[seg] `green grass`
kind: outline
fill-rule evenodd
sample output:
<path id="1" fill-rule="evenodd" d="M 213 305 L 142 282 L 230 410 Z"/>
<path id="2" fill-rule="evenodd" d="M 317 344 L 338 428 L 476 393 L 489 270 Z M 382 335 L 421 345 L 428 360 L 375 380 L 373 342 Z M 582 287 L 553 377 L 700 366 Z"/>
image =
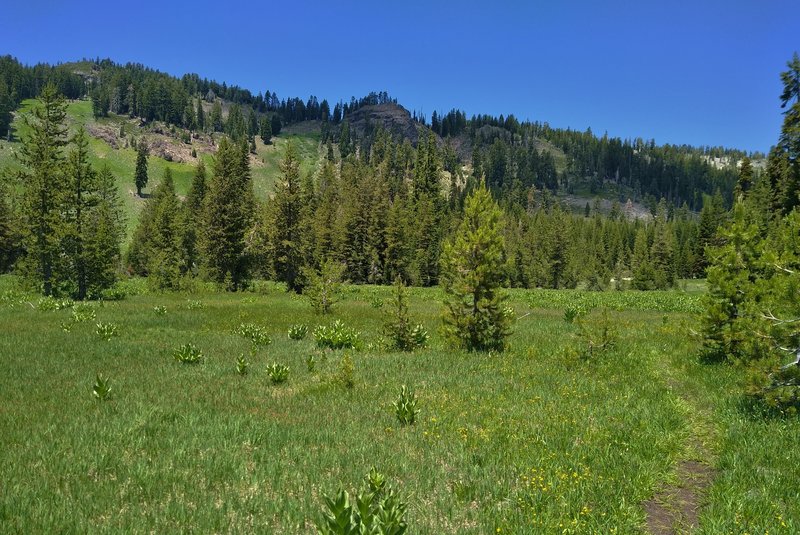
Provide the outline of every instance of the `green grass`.
<path id="1" fill-rule="evenodd" d="M 306 302 L 269 284 L 252 293 L 141 294 L 99 306 L 96 319 L 62 330 L 72 311 L 35 310 L 36 298 L 12 291 L 14 278 L 0 278 L 0 361 L 4 373 L 0 377 L 0 524 L 3 532 L 231 532 L 309 533 L 318 517 L 324 495 L 355 488 L 374 464 L 407 499 L 411 533 L 643 533 L 645 516 L 641 503 L 674 474 L 675 461 L 693 455 L 693 436 L 704 439 L 719 471 L 702 514 L 702 533 L 793 533 L 800 530 L 797 477 L 799 426 L 797 420 L 765 419 L 743 409 L 737 391 L 741 370 L 697 364 L 696 345 L 686 334 L 692 318 L 684 311 L 686 294 L 664 292 L 635 310 L 613 310 L 610 317 L 621 335 L 616 349 L 591 363 L 566 355 L 578 327 L 563 322 L 563 304 L 586 295 L 564 290 L 544 299 L 536 292 L 513 291 L 510 303 L 519 317 L 505 354 L 471 354 L 449 350 L 438 335 L 440 290 L 412 289 L 411 314 L 433 333 L 430 348 L 409 355 L 377 349 L 385 310 L 373 307 L 379 298 L 389 303 L 391 288 L 345 287 L 345 298 L 330 317 L 315 316 Z M 344 352 L 317 354 L 316 371 L 307 372 L 306 357 L 316 351 L 311 333 L 302 341 L 289 340 L 287 330 L 292 324 L 326 325 L 336 318 L 361 332 L 366 349 L 351 353 L 355 363 L 355 387 L 349 391 L 335 381 Z M 236 357 L 249 354 L 250 342 L 232 332 L 242 323 L 262 325 L 273 342 L 256 353 L 247 376 L 236 374 Z M 391 407 L 404 383 L 415 390 L 422 410 L 414 426 L 399 426 Z M 202 364 L 179 364 L 171 355 L 178 346 L 192 342 L 205 354 Z M 90 392 L 98 373 L 110 378 L 112 390 L 108 401 L 96 402 Z M 274 362 L 291 368 L 286 384 L 272 385 L 265 369 Z M 95 333 L 95 322 L 118 324 L 119 335 L 106 342 Z M 611 302 L 632 302 L 643 293 L 623 292 Z M 167 307 L 164 315 L 156 314 L 154 306 Z"/>
<path id="2" fill-rule="evenodd" d="M 264 145 L 260 138 L 256 138 L 257 156 L 261 163 L 253 167 L 251 171 L 253 178 L 254 188 L 257 198 L 264 199 L 272 192 L 275 181 L 281 176 L 280 167 L 280 162 L 284 157 L 289 140 L 295 143 L 301 162 L 300 171 L 302 176 L 315 171 L 319 160 L 319 149 L 320 133 L 311 133 L 309 134 L 291 134 L 271 139 L 271 145 Z"/>

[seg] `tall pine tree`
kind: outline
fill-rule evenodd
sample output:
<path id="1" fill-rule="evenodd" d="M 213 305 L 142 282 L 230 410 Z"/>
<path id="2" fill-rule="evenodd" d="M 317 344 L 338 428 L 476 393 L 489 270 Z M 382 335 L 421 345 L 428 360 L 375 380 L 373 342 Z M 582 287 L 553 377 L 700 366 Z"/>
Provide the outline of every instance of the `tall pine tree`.
<path id="1" fill-rule="evenodd" d="M 43 89 L 31 115 L 26 116 L 24 120 L 29 133 L 23 137 L 19 160 L 22 166 L 23 202 L 23 221 L 26 231 L 25 244 L 27 273 L 40 285 L 44 295 L 52 295 L 54 291 L 55 264 L 59 261 L 60 246 L 59 231 L 62 225 L 60 206 L 67 189 L 62 164 L 64 159 L 63 148 L 67 144 L 66 103 L 53 84 L 48 84 Z"/>
<path id="2" fill-rule="evenodd" d="M 248 277 L 248 264 L 245 252 L 245 236 L 253 222 L 254 202 L 249 164 L 248 148 L 245 140 L 237 145 L 224 138 L 220 142 L 214 163 L 214 171 L 205 196 L 203 215 L 203 234 L 201 240 L 204 274 L 213 281 L 226 284 L 228 289 L 234 291 L 242 288 Z"/>

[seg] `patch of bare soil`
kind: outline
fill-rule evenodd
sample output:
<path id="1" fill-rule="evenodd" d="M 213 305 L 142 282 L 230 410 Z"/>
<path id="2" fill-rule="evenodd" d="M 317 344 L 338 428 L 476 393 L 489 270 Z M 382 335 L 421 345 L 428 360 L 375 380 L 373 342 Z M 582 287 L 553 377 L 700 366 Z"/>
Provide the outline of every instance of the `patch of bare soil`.
<path id="1" fill-rule="evenodd" d="M 195 133 L 191 135 L 191 145 L 182 141 L 183 135 L 189 135 L 187 131 L 180 129 L 171 129 L 160 123 L 156 122 L 146 128 L 141 128 L 146 124 L 137 119 L 125 121 L 125 129 L 129 134 L 133 130 L 138 141 L 146 145 L 150 154 L 168 161 L 183 163 L 196 163 L 199 159 L 191 155 L 194 148 L 196 154 L 216 152 L 217 147 L 213 136 L 206 134 L 199 134 Z M 86 127 L 87 131 L 91 136 L 102 140 L 115 149 L 129 148 L 129 137 L 120 137 L 120 126 L 116 124 L 106 124 L 88 123 Z"/>
<path id="2" fill-rule="evenodd" d="M 92 123 L 87 123 L 86 128 L 89 135 L 102 140 L 109 144 L 112 148 L 117 149 L 121 146 L 118 134 L 118 129 L 110 125 L 100 125 Z"/>
<path id="3" fill-rule="evenodd" d="M 698 526 L 699 513 L 705 490 L 710 485 L 714 475 L 714 469 L 705 463 L 691 460 L 683 460 L 678 463 L 677 470 L 678 483 L 662 488 L 652 499 L 645 502 L 644 507 L 646 514 L 648 532 L 653 535 L 669 535 L 693 532 Z"/>

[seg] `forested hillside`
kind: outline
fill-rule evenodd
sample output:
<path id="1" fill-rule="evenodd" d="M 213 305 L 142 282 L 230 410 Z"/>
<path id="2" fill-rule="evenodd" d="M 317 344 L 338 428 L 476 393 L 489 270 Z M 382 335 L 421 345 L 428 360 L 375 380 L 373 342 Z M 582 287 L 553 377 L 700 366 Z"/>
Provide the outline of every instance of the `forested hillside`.
<path id="1" fill-rule="evenodd" d="M 54 274 L 48 258 L 69 259 L 62 267 L 65 284 L 48 292 L 75 294 L 81 245 L 63 251 L 63 232 L 80 245 L 80 225 L 62 229 L 56 220 L 43 225 L 44 209 L 35 203 L 37 191 L 52 194 L 52 207 L 64 214 L 79 214 L 86 199 L 102 198 L 119 217 L 106 240 L 118 270 L 149 277 L 157 287 L 178 288 L 197 277 L 216 281 L 231 289 L 243 288 L 254 276 L 278 279 L 298 291 L 330 262 L 341 266 L 341 277 L 355 283 L 387 284 L 398 278 L 425 287 L 439 283 L 441 247 L 461 221 L 464 200 L 483 180 L 504 211 L 504 284 L 517 287 L 668 288 L 679 279 L 705 276 L 705 247 L 712 244 L 737 191 L 754 190 L 764 211 L 796 204 L 796 189 L 783 154 L 775 149 L 765 164 L 762 156 L 732 149 L 663 145 L 641 139 L 623 140 L 499 116 L 468 116 L 459 109 L 427 118 L 405 109 L 384 91 L 332 105 L 326 100 L 279 97 L 268 89 L 259 94 L 190 74 L 178 78 L 138 65 L 94 60 L 62 65 L 26 67 L 7 56 L 0 61 L 0 126 L 8 132 L 0 157 L 4 172 L 4 199 L 0 211 L 3 269 Z M 75 166 L 85 168 L 89 181 L 75 184 Z M 48 87 L 50 104 L 31 100 Z M 50 146 L 36 154 L 35 139 Z"/>

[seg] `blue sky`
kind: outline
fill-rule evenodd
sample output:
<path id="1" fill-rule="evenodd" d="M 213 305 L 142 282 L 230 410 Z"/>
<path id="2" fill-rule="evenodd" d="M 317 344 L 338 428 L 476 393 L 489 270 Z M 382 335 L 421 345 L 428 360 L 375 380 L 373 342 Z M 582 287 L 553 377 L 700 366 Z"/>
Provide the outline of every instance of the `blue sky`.
<path id="1" fill-rule="evenodd" d="M 608 133 L 612 136 L 654 138 L 657 142 L 723 146 L 765 151 L 776 141 L 781 122 L 779 74 L 794 51 L 800 51 L 800 2 L 793 0 L 742 1 L 738 0 L 648 1 L 456 2 L 417 1 L 265 2 L 206 2 L 45 2 L 7 2 L 3 9 L 4 27 L 0 35 L 0 54 L 11 54 L 25 63 L 70 61 L 84 57 L 109 57 L 118 62 L 136 61 L 176 75 L 191 72 L 258 91 L 273 90 L 281 97 L 314 95 L 334 101 L 365 94 L 372 90 L 386 90 L 408 108 L 422 111 L 429 117 L 433 110 L 463 109 L 468 113 L 515 114 L 518 118 L 545 121 L 554 126 Z"/>

